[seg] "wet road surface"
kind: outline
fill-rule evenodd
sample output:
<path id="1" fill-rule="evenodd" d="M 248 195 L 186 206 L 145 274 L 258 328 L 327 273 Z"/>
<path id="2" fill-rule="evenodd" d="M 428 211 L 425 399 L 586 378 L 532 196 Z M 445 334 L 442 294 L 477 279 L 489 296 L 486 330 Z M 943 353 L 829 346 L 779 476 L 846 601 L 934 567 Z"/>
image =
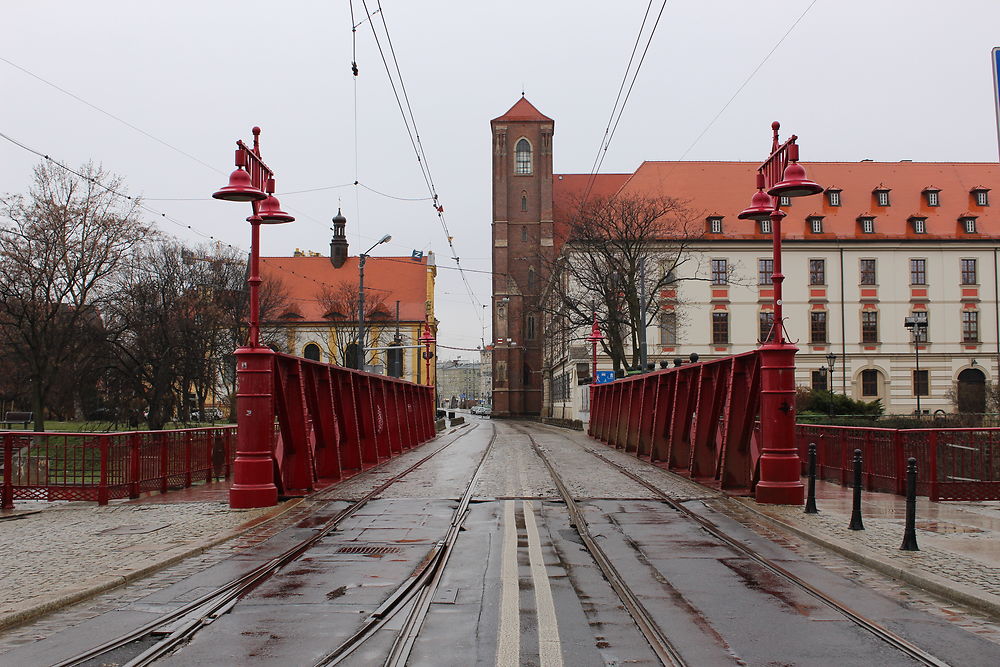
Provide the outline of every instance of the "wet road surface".
<path id="1" fill-rule="evenodd" d="M 588 453 L 588 448 L 615 455 L 583 435 L 531 424 L 476 420 L 471 425 L 422 447 L 417 459 L 450 438 L 454 443 L 342 521 L 338 527 L 159 662 L 172 665 L 312 665 L 347 639 L 408 580 L 427 566 L 453 522 L 455 510 L 475 471 L 483 464 L 457 537 L 405 665 L 653 665 L 662 664 L 585 547 L 545 466 L 530 445 L 529 432 L 578 502 L 591 534 L 688 665 L 923 665 L 876 637 L 821 601 L 721 541 L 640 484 Z M 627 463 L 646 480 L 738 540 L 950 665 L 1000 665 L 1000 646 L 981 635 L 849 579 L 762 536 L 737 520 L 719 495 L 631 458 Z M 0 655 L 0 665 L 50 665 L 176 608 L 255 567 L 307 537 L 404 462 L 393 461 L 387 469 L 326 492 L 312 501 L 310 513 L 251 548 L 243 549 L 146 596 Z M 405 607 L 339 664 L 362 665 L 382 664 L 407 616 Z M 134 646 L 92 664 L 122 664 L 138 651 Z"/>

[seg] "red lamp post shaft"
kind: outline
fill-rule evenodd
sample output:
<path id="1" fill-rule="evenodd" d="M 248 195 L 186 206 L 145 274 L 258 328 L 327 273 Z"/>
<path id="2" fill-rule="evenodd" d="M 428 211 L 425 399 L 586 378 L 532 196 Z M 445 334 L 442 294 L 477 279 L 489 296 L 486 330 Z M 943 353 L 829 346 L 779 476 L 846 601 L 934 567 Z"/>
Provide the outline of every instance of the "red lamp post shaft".
<path id="1" fill-rule="evenodd" d="M 254 203 L 255 214 L 250 218 L 251 230 L 251 241 L 249 274 L 247 282 L 249 295 L 248 347 L 253 348 L 259 347 L 259 287 L 262 281 L 260 275 L 260 232 L 261 220 L 256 214 L 256 203 Z"/>

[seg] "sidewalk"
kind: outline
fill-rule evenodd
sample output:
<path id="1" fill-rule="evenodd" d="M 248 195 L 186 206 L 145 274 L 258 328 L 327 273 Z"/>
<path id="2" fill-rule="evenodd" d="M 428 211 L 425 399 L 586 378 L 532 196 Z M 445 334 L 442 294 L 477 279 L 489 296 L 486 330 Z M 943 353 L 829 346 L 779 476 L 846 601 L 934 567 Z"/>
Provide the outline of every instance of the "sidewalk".
<path id="1" fill-rule="evenodd" d="M 849 531 L 853 489 L 832 483 L 817 481 L 816 486 L 818 514 L 805 514 L 802 507 L 759 504 L 749 498 L 735 498 L 750 509 L 777 522 L 789 530 L 867 566 L 936 594 L 1000 618 L 1000 501 L 968 502 L 932 502 L 918 495 L 916 511 L 917 542 L 920 552 L 899 551 L 903 538 L 905 515 L 905 498 L 891 494 L 862 492 L 863 531 Z"/>
<path id="2" fill-rule="evenodd" d="M 0 630 L 132 581 L 234 537 L 296 505 L 298 500 L 287 501 L 275 507 L 249 510 L 231 510 L 228 506 L 228 483 L 195 485 L 189 489 L 147 496 L 134 501 L 115 501 L 104 507 L 88 502 L 17 502 L 15 511 L 0 511 Z"/>

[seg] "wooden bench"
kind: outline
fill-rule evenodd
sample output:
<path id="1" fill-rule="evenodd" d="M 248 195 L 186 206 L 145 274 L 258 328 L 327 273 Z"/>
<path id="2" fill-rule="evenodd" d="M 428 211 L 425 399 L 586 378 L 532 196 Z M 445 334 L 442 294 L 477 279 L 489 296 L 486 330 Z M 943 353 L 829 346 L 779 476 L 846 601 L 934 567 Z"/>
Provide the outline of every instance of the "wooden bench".
<path id="1" fill-rule="evenodd" d="M 33 421 L 33 412 L 26 412 L 8 411 L 5 415 L 4 420 L 1 422 L 5 428 L 11 428 L 15 424 L 22 424 L 24 428 L 28 427 L 29 423 Z"/>

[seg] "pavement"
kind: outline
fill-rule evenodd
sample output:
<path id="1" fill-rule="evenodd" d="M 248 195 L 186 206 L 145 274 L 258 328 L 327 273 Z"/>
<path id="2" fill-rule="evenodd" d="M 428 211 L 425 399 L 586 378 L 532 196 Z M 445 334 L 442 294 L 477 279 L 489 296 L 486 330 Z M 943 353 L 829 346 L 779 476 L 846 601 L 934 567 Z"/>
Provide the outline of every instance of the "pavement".
<path id="1" fill-rule="evenodd" d="M 860 531 L 849 530 L 853 489 L 828 482 L 817 481 L 816 489 L 818 514 L 805 514 L 802 507 L 759 504 L 749 498 L 734 499 L 745 507 L 790 531 L 868 567 L 947 599 L 1000 618 L 1000 501 L 966 502 L 933 502 L 918 495 L 916 510 L 916 532 L 919 551 L 901 551 L 905 522 L 905 498 L 890 493 L 862 492 L 862 516 L 865 529 Z"/>
<path id="2" fill-rule="evenodd" d="M 230 539 L 298 504 L 299 499 L 284 502 L 273 508 L 233 510 L 228 507 L 228 484 L 221 482 L 101 506 L 88 502 L 17 502 L 15 510 L 0 511 L 0 629 L 12 626 L 135 580 Z"/>

